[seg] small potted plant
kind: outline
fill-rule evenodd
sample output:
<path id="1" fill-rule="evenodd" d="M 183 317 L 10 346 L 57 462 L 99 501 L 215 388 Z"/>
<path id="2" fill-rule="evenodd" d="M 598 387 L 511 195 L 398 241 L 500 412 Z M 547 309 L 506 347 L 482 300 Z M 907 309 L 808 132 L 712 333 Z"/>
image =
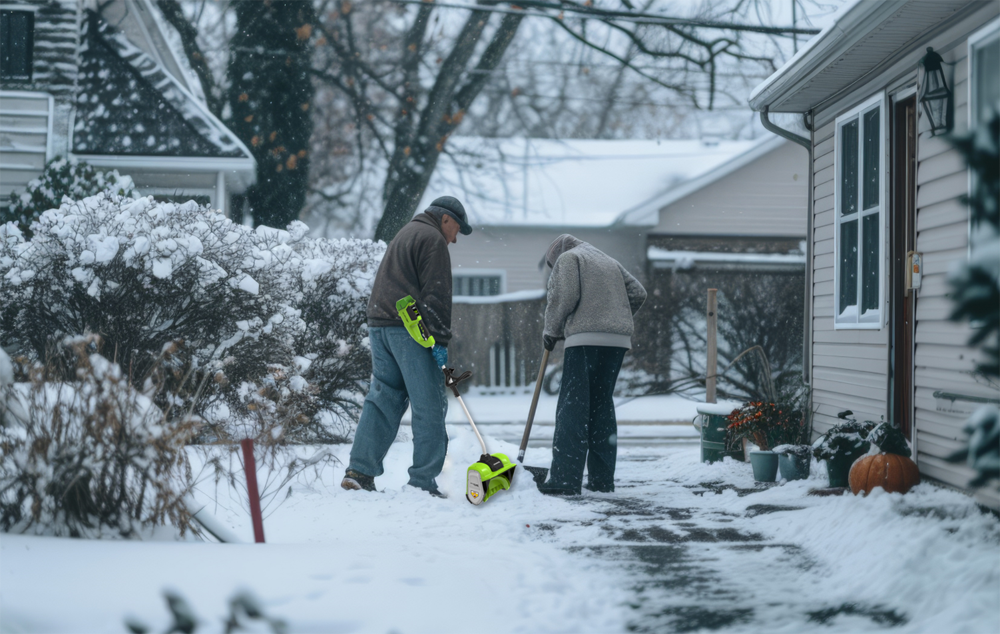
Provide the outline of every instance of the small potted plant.
<path id="1" fill-rule="evenodd" d="M 785 444 L 774 447 L 774 451 L 778 456 L 779 470 L 781 478 L 785 480 L 796 480 L 809 478 L 812 455 L 812 446 L 804 444 Z"/>
<path id="2" fill-rule="evenodd" d="M 753 467 L 755 480 L 762 482 L 774 482 L 777 474 L 779 457 L 771 448 L 782 443 L 791 434 L 797 434 L 801 425 L 801 413 L 794 408 L 771 402 L 759 401 L 750 401 L 733 411 L 728 417 L 731 442 L 740 442 L 745 439 L 757 446 L 758 450 L 750 451 L 750 460 Z"/>
<path id="3" fill-rule="evenodd" d="M 834 426 L 813 445 L 813 454 L 817 459 L 826 461 L 830 488 L 847 487 L 849 483 L 848 478 L 851 467 L 856 460 L 868 452 L 870 443 L 867 437 L 876 424 L 871 421 L 859 422 L 853 418 L 853 412 L 848 409 L 839 413 L 838 417 L 846 422 Z"/>

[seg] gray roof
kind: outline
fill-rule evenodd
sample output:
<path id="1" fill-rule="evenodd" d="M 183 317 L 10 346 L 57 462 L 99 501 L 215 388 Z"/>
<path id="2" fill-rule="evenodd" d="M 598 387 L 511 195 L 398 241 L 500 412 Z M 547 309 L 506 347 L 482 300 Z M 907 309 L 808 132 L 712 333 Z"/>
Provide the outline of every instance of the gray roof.
<path id="1" fill-rule="evenodd" d="M 795 56 L 770 77 L 756 87 L 750 96 L 749 103 L 754 110 L 767 109 L 772 112 L 806 112 L 833 99 L 865 81 L 879 69 L 910 52 L 931 33 L 956 19 L 996 2 L 992 0 L 856 0 L 853 4 L 845 5 L 835 22 L 814 38 Z"/>
<path id="2" fill-rule="evenodd" d="M 231 131 L 214 116 L 159 63 L 92 11 L 87 11 L 83 20 L 77 92 L 75 102 L 76 113 L 73 134 L 73 153 L 83 154 L 250 158 L 250 153 Z"/>

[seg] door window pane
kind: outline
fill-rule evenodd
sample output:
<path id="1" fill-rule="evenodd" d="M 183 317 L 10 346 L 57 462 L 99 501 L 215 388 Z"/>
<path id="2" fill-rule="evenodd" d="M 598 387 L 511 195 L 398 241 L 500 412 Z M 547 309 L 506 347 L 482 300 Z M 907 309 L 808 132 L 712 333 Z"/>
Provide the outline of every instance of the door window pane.
<path id="1" fill-rule="evenodd" d="M 839 262 L 840 277 L 839 282 L 839 308 L 842 316 L 845 312 L 845 308 L 857 305 L 858 221 L 854 220 L 847 222 L 843 222 L 840 226 L 839 247 L 840 251 Z"/>
<path id="2" fill-rule="evenodd" d="M 862 295 L 861 314 L 863 315 L 865 311 L 878 309 L 879 293 L 879 213 L 873 213 L 863 218 L 862 235 L 863 244 L 862 249 Z"/>
<path id="3" fill-rule="evenodd" d="M 841 195 L 840 206 L 842 215 L 854 214 L 857 210 L 858 168 L 858 121 L 855 120 L 841 127 Z"/>
<path id="4" fill-rule="evenodd" d="M 863 169 L 863 202 L 862 209 L 868 209 L 879 204 L 879 175 L 880 163 L 879 159 L 880 107 L 875 109 L 863 115 L 864 128 Z"/>

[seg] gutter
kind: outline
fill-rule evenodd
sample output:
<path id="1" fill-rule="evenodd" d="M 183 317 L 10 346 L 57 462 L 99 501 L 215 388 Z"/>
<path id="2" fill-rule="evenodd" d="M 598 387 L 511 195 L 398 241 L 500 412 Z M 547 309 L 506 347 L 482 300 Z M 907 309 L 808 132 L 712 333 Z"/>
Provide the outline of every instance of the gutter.
<path id="1" fill-rule="evenodd" d="M 804 384 L 808 386 L 811 382 L 812 306 L 813 238 L 813 212 L 814 178 L 813 144 L 812 139 L 801 136 L 779 127 L 769 120 L 768 111 L 768 106 L 764 106 L 760 112 L 760 120 L 765 129 L 775 134 L 804 147 L 808 153 L 807 220 L 807 231 L 804 278 L 805 288 L 803 311 L 803 364 L 802 375 Z M 803 122 L 806 128 L 812 131 L 812 127 L 807 119 L 807 114 L 803 113 Z"/>

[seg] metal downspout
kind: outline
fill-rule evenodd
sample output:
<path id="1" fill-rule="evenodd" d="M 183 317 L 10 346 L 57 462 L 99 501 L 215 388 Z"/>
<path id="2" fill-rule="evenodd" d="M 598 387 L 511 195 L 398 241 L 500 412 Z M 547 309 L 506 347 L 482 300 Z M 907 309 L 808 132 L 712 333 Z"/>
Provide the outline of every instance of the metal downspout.
<path id="1" fill-rule="evenodd" d="M 793 133 L 777 126 L 768 119 L 768 107 L 764 106 L 760 113 L 760 120 L 765 129 L 786 139 L 803 146 L 808 152 L 807 175 L 808 182 L 807 205 L 807 226 L 804 280 L 805 288 L 803 311 L 803 381 L 806 386 L 811 385 L 812 312 L 813 235 L 813 188 L 814 174 L 813 147 L 811 139 Z M 806 113 L 803 113 L 803 122 L 806 128 L 812 132 L 812 127 L 807 120 Z"/>

